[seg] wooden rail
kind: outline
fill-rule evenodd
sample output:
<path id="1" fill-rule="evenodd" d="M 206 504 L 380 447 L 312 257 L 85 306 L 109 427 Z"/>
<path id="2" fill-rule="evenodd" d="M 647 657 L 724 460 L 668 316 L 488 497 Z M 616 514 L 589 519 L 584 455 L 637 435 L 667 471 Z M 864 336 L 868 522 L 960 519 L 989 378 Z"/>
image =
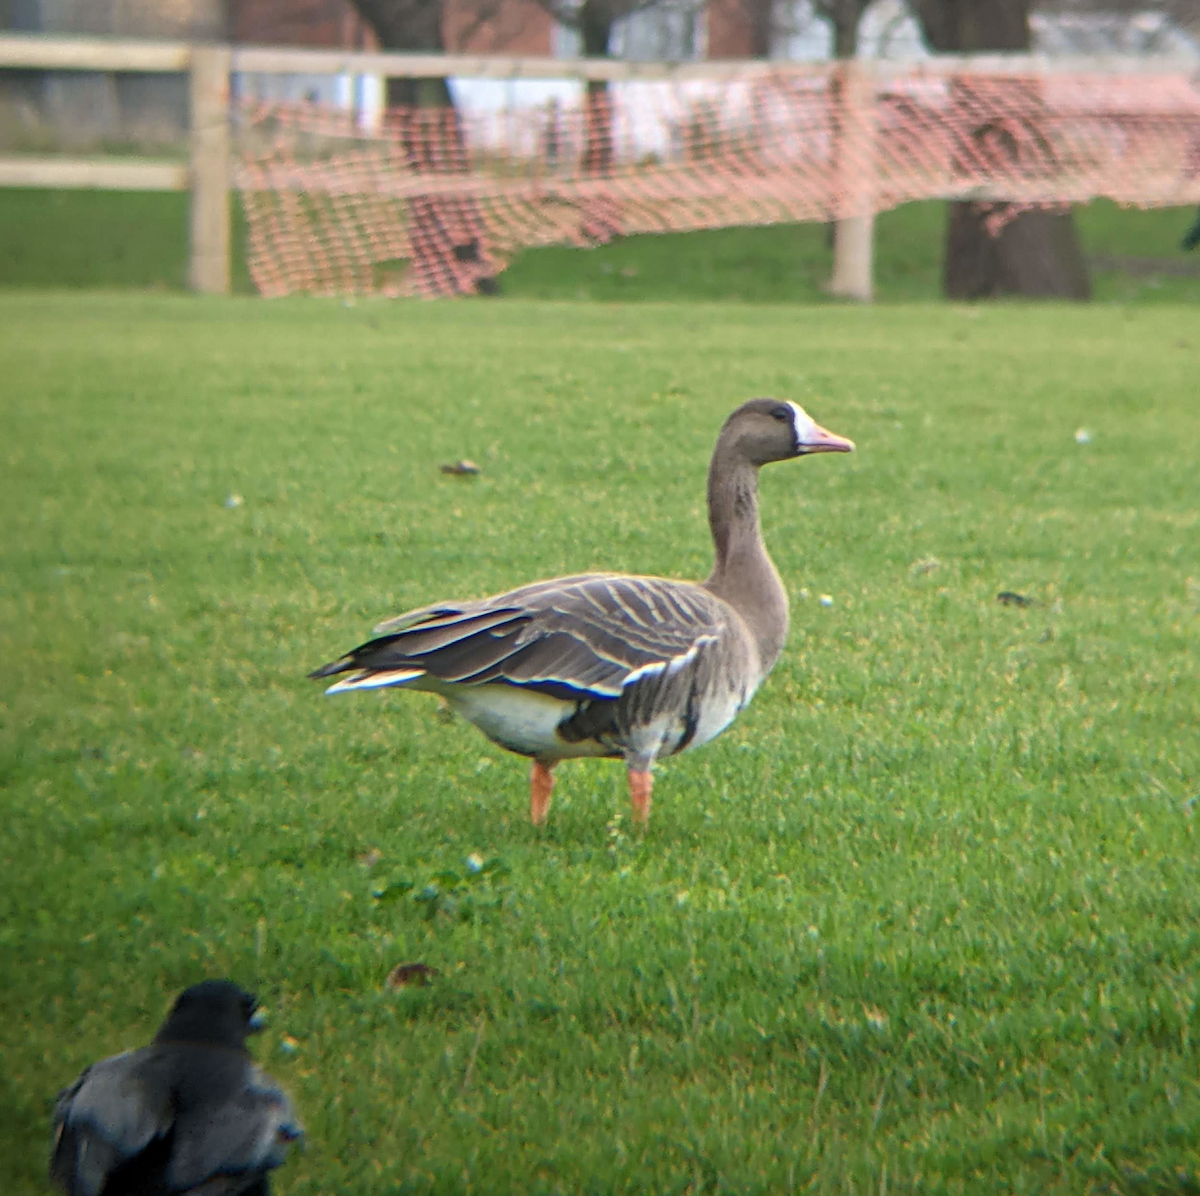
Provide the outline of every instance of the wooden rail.
<path id="1" fill-rule="evenodd" d="M 190 191 L 190 286 L 200 292 L 225 293 L 229 290 L 231 153 L 229 125 L 229 80 L 231 71 L 277 74 L 372 74 L 384 77 L 641 81 L 731 81 L 785 75 L 822 79 L 839 70 L 845 73 L 845 84 L 862 97 L 863 122 L 851 122 L 850 135 L 870 143 L 869 111 L 873 80 L 904 70 L 937 77 L 966 70 L 1027 75 L 1197 74 L 1195 62 L 1173 58 L 1093 57 L 1053 58 L 1024 54 L 941 56 L 910 63 L 858 61 L 848 64 L 817 62 L 708 61 L 681 63 L 648 63 L 601 59 L 354 52 L 99 38 L 72 38 L 22 34 L 0 34 L 0 69 L 162 73 L 188 73 L 191 116 L 189 165 L 116 159 L 78 159 L 19 156 L 0 157 L 0 186 Z M 857 217 L 839 222 L 832 289 L 836 293 L 865 301 L 871 294 L 873 218 Z M 985 198 L 979 188 L 970 197 Z"/>
<path id="2" fill-rule="evenodd" d="M 0 187 L 45 187 L 59 189 L 99 189 L 141 191 L 183 191 L 189 188 L 190 170 L 183 164 L 128 159 L 68 159 L 38 156 L 0 157 Z"/>
<path id="3" fill-rule="evenodd" d="M 273 74 L 333 74 L 350 73 L 412 78 L 567 79 L 623 81 L 652 80 L 729 80 L 770 74 L 821 77 L 836 69 L 837 63 L 765 61 L 631 62 L 608 59 L 565 59 L 528 56 L 437 55 L 393 52 L 382 53 L 253 46 L 229 47 L 233 70 Z M 72 37 L 0 33 L 0 68 L 141 72 L 181 72 L 189 70 L 194 46 L 186 42 Z M 1073 56 L 1053 57 L 1029 54 L 984 54 L 976 55 L 940 55 L 913 62 L 855 60 L 859 69 L 869 74 L 889 75 L 900 69 L 938 76 L 969 70 L 977 72 L 1048 75 L 1062 74 L 1193 75 L 1198 70 L 1195 61 L 1176 57 Z"/>
<path id="4" fill-rule="evenodd" d="M 96 38 L 75 38 L 6 33 L 0 35 L 0 67 L 34 69 L 109 71 L 150 73 L 181 72 L 189 70 L 191 49 L 188 43 Z"/>

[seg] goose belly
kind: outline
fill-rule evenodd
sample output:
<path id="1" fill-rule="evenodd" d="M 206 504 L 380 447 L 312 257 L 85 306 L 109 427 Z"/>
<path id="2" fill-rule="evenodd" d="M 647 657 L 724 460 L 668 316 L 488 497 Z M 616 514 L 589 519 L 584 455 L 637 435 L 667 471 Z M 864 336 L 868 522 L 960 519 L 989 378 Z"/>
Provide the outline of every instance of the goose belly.
<path id="1" fill-rule="evenodd" d="M 457 712 L 479 729 L 490 739 L 508 750 L 527 756 L 548 759 L 612 755 L 611 750 L 594 741 L 567 743 L 558 733 L 558 726 L 576 710 L 575 703 L 540 693 L 500 684 L 487 684 L 472 687 L 438 688 Z"/>
<path id="2" fill-rule="evenodd" d="M 728 728 L 750 701 L 756 687 L 748 687 L 744 690 L 721 686 L 714 692 L 705 693 L 698 704 L 694 733 L 689 741 L 675 750 L 687 751 L 709 743 Z"/>

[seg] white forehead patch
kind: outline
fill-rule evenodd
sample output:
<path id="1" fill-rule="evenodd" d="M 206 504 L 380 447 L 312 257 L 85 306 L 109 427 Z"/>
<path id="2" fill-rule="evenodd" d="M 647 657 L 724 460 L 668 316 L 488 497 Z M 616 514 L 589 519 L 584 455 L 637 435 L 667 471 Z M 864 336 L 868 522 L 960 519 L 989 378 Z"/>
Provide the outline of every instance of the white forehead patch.
<path id="1" fill-rule="evenodd" d="M 788 402 L 788 406 L 792 407 L 794 433 L 797 446 L 801 446 L 811 443 L 814 437 L 816 426 L 815 422 L 803 409 L 793 402 Z"/>

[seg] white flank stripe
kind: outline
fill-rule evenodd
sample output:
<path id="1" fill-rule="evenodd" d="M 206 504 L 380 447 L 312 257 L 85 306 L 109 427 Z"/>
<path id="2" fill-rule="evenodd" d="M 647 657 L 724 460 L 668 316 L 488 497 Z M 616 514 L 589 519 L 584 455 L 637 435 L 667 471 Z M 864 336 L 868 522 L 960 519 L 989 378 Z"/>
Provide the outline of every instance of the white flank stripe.
<path id="1" fill-rule="evenodd" d="M 670 675 L 680 671 L 694 660 L 703 646 L 715 642 L 718 637 L 706 634 L 698 637 L 694 643 L 683 653 L 665 662 L 659 661 L 637 668 L 626 675 L 622 682 L 622 688 L 626 687 L 643 677 L 656 674 L 664 670 Z"/>
<path id="2" fill-rule="evenodd" d="M 673 674 L 683 668 L 695 658 L 699 650 L 699 643 L 695 644 L 684 653 L 679 656 L 675 657 L 669 662 L 668 669 L 668 674 Z"/>
<path id="3" fill-rule="evenodd" d="M 643 677 L 654 675 L 663 671 L 667 666 L 667 662 L 661 661 L 656 661 L 633 670 L 624 677 L 621 683 L 623 690 Z"/>
<path id="4" fill-rule="evenodd" d="M 370 674 L 365 677 L 340 681 L 328 687 L 325 692 L 328 695 L 355 690 L 381 688 L 400 685 L 425 675 L 425 670 L 396 670 L 392 671 Z"/>
<path id="5" fill-rule="evenodd" d="M 679 671 L 694 660 L 702 647 L 717 642 L 718 637 L 710 634 L 705 634 L 698 637 L 690 648 L 683 654 L 674 658 L 670 663 L 668 672 L 673 673 Z"/>

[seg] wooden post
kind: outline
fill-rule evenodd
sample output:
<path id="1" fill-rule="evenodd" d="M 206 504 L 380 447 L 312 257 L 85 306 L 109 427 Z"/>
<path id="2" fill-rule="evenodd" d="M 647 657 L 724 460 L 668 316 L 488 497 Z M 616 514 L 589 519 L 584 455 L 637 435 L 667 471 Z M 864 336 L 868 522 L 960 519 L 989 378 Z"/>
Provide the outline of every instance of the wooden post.
<path id="1" fill-rule="evenodd" d="M 874 168 L 875 99 L 872 75 L 857 60 L 846 60 L 840 82 L 841 109 L 839 120 L 840 135 L 836 146 L 838 175 L 841 181 L 842 202 L 850 208 L 850 213 L 835 222 L 833 268 L 828 290 L 832 295 L 868 303 L 873 292 Z"/>
<path id="2" fill-rule="evenodd" d="M 230 52 L 226 45 L 197 45 L 192 47 L 190 57 L 190 142 L 191 152 L 190 243 L 189 286 L 194 291 L 211 294 L 228 294 L 230 289 L 230 139 L 228 111 Z"/>

